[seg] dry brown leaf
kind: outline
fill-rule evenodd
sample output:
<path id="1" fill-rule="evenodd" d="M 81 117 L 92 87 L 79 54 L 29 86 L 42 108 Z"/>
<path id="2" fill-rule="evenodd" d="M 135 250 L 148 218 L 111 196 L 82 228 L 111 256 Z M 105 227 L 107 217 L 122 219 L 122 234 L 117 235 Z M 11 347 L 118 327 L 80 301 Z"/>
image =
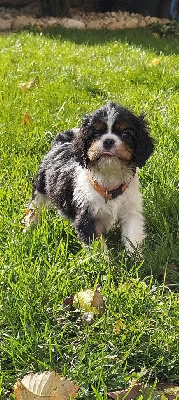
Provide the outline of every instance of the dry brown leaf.
<path id="1" fill-rule="evenodd" d="M 98 310 L 99 314 L 103 313 L 105 309 L 105 303 L 102 295 L 100 290 L 100 286 L 98 285 L 97 284 L 95 291 L 94 290 L 93 300 L 92 298 L 91 306 L 96 308 Z"/>
<path id="2" fill-rule="evenodd" d="M 75 310 L 74 306 L 73 305 L 74 297 L 75 296 L 71 295 L 67 297 L 66 297 L 63 302 L 64 306 L 68 306 L 70 309 Z"/>
<path id="3" fill-rule="evenodd" d="M 114 328 L 114 333 L 118 334 L 120 332 L 126 328 L 126 326 L 121 320 L 117 320 L 115 323 Z"/>
<path id="4" fill-rule="evenodd" d="M 38 215 L 37 214 L 35 210 L 36 209 L 31 208 L 27 208 L 29 209 L 26 209 L 24 218 L 22 219 L 21 224 L 22 228 L 24 232 L 29 228 L 32 223 L 37 224 Z"/>
<path id="5" fill-rule="evenodd" d="M 36 77 L 35 79 L 25 82 L 20 83 L 18 87 L 19 87 L 20 90 L 24 92 L 34 88 L 38 86 L 39 86 L 40 83 L 39 78 Z"/>
<path id="6" fill-rule="evenodd" d="M 73 399 L 76 395 L 78 391 L 79 386 L 75 384 L 71 381 L 62 377 L 54 372 L 44 372 L 40 374 L 35 374 L 31 373 L 27 375 L 21 380 L 19 380 L 16 384 L 14 392 L 15 398 L 17 400 L 66 400 Z"/>
<path id="7" fill-rule="evenodd" d="M 125 390 L 121 390 L 114 392 L 108 392 L 108 397 L 115 400 L 122 400 L 124 396 L 125 400 L 130 400 L 135 399 L 142 387 L 142 384 L 140 383 L 136 383 L 135 385 L 130 388 L 129 388 Z"/>
<path id="8" fill-rule="evenodd" d="M 30 115 L 27 113 L 29 112 L 25 112 L 22 118 L 22 124 L 25 125 L 29 125 L 27 124 L 31 123 L 32 119 Z"/>

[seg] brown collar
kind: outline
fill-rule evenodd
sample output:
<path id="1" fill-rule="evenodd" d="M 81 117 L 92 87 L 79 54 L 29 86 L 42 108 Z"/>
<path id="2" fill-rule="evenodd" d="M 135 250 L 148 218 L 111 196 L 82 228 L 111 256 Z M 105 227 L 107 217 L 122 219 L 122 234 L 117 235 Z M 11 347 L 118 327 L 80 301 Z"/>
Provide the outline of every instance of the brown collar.
<path id="1" fill-rule="evenodd" d="M 93 178 L 90 169 L 89 171 L 89 179 L 93 187 L 101 196 L 105 198 L 105 202 L 106 204 L 108 200 L 111 200 L 116 198 L 120 195 L 128 188 L 130 183 L 124 182 L 119 186 L 115 187 L 112 188 L 107 190 L 100 186 L 96 179 Z"/>

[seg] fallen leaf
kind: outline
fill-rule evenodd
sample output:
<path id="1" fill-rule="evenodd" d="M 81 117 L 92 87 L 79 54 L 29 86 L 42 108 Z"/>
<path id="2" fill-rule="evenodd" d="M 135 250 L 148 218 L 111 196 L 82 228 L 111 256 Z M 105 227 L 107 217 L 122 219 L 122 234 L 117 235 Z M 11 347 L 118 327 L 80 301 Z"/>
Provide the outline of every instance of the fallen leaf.
<path id="1" fill-rule="evenodd" d="M 66 297 L 63 302 L 64 305 L 69 307 L 70 309 L 74 309 L 73 305 L 74 297 L 75 296 L 71 295 L 67 297 Z"/>
<path id="2" fill-rule="evenodd" d="M 32 223 L 37 224 L 37 221 L 38 217 L 36 212 L 35 209 L 31 208 L 27 208 L 29 209 L 26 209 L 24 218 L 22 219 L 21 224 L 22 227 L 24 232 L 29 228 Z"/>
<path id="3" fill-rule="evenodd" d="M 22 118 L 22 124 L 24 125 L 28 125 L 32 120 L 32 119 L 28 113 L 29 112 L 25 112 Z"/>
<path id="4" fill-rule="evenodd" d="M 76 396 L 79 386 L 75 384 L 71 381 L 62 377 L 54 372 L 44 372 L 40 374 L 35 374 L 31 373 L 25 376 L 22 380 L 18 380 L 15 386 L 14 393 L 16 400 L 67 400 L 72 399 Z"/>
<path id="5" fill-rule="evenodd" d="M 95 290 L 94 291 L 93 300 L 92 298 L 91 306 L 96 308 L 98 310 L 99 314 L 102 314 L 104 312 L 105 308 L 105 303 L 102 295 L 100 290 L 100 286 L 98 285 L 97 285 Z"/>
<path id="6" fill-rule="evenodd" d="M 130 388 L 123 390 L 112 392 L 108 392 L 107 394 L 109 398 L 116 400 L 121 400 L 125 395 L 125 400 L 128 400 L 135 399 L 142 387 L 142 384 L 140 383 L 136 383 L 135 385 Z"/>
<path id="7" fill-rule="evenodd" d="M 98 310 L 94 307 L 93 308 L 91 304 L 93 299 L 94 293 L 94 291 L 90 289 L 85 290 L 87 291 L 81 291 L 77 293 L 74 297 L 74 302 L 78 305 L 80 309 L 84 310 L 86 312 L 93 312 L 96 314 L 98 314 Z"/>
<path id="8" fill-rule="evenodd" d="M 104 312 L 105 305 L 104 300 L 101 294 L 99 285 L 97 286 L 95 290 L 88 289 L 85 291 L 78 292 L 74 297 L 74 302 L 76 302 L 80 308 L 86 312 L 97 314 L 102 314 L 100 313 Z"/>
<path id="9" fill-rule="evenodd" d="M 153 66 L 151 67 L 158 65 L 160 62 L 161 61 L 157 58 L 155 58 L 155 60 L 154 58 L 150 64 L 150 66 Z"/>
<path id="10" fill-rule="evenodd" d="M 154 32 L 153 34 L 152 32 L 152 36 L 157 39 L 161 36 L 159 34 Z"/>
<path id="11" fill-rule="evenodd" d="M 125 329 L 126 326 L 125 325 L 121 320 L 117 320 L 115 323 L 114 330 L 114 332 L 118 334 L 121 330 Z"/>
<path id="12" fill-rule="evenodd" d="M 35 78 L 35 79 L 25 82 L 20 83 L 19 86 L 18 86 L 21 91 L 27 91 L 32 89 L 38 86 L 39 86 L 40 82 L 38 77 Z"/>

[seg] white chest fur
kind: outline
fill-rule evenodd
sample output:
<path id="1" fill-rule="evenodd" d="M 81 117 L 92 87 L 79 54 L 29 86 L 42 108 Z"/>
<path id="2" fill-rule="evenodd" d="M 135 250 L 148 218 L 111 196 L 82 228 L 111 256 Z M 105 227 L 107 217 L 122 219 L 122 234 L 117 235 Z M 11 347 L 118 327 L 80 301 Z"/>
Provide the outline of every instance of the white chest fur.
<path id="1" fill-rule="evenodd" d="M 131 212 L 142 213 L 142 202 L 141 195 L 139 191 L 139 184 L 137 174 L 135 176 L 132 180 L 129 186 L 123 194 L 118 196 L 116 199 L 110 200 L 106 203 L 104 198 L 97 192 L 96 192 L 91 183 L 88 176 L 88 170 L 87 170 L 79 166 L 76 169 L 75 178 L 76 176 L 76 184 L 74 190 L 74 199 L 78 207 L 82 209 L 88 207 L 95 219 L 100 225 L 103 232 L 110 230 L 115 224 L 121 222 L 129 217 Z"/>

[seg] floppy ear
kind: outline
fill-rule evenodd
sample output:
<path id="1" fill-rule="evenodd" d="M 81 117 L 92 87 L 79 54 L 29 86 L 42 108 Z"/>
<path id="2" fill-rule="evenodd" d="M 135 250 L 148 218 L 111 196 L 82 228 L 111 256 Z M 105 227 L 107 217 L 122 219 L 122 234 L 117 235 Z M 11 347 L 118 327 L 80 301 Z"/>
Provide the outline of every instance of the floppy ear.
<path id="1" fill-rule="evenodd" d="M 85 116 L 81 127 L 79 132 L 72 142 L 72 146 L 71 149 L 74 155 L 76 160 L 79 162 L 82 167 L 86 168 L 88 163 L 87 150 L 88 152 L 89 142 L 89 134 L 88 130 L 91 118 L 91 116 L 90 114 Z"/>
<path id="2" fill-rule="evenodd" d="M 142 114 L 138 117 L 137 130 L 137 145 L 136 150 L 134 155 L 134 159 L 135 165 L 141 168 L 145 163 L 152 153 L 154 148 L 154 142 L 153 138 L 150 137 L 148 124 L 146 120 L 145 122 L 144 115 Z"/>

